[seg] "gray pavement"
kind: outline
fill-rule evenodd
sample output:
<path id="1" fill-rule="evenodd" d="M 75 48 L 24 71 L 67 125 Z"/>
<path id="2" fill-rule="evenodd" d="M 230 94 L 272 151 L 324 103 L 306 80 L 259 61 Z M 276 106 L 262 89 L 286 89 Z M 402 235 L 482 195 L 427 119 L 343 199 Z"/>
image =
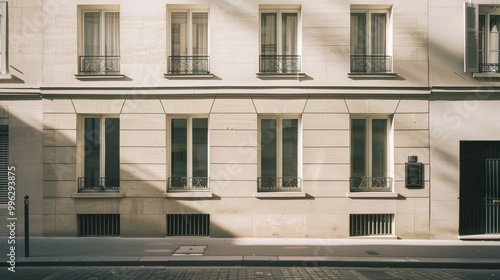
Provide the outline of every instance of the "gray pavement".
<path id="1" fill-rule="evenodd" d="M 16 238 L 15 259 L 15 267 L 30 266 L 200 266 L 291 267 L 371 267 L 446 268 L 500 269 L 500 241 L 421 240 L 342 239 L 260 238 L 223 238 L 191 237 L 143 238 L 103 237 L 30 237 L 30 257 L 24 257 L 24 238 Z M 6 238 L 0 238 L 0 261 L 3 267 L 8 267 L 10 248 Z"/>

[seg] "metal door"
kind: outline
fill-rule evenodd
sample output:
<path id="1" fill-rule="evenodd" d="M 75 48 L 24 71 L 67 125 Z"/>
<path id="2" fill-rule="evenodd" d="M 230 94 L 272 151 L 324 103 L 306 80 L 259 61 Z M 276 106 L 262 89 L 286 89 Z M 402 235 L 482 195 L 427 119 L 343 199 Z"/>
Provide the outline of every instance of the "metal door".
<path id="1" fill-rule="evenodd" d="M 486 185 L 484 202 L 485 204 L 485 234 L 500 234 L 500 159 L 486 159 Z"/>

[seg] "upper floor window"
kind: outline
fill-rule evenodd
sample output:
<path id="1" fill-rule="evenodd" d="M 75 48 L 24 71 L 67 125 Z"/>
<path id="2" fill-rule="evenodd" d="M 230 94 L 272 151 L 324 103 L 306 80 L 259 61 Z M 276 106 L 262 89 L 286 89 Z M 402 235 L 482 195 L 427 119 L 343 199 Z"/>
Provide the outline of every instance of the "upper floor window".
<path id="1" fill-rule="evenodd" d="M 0 1 L 0 75 L 9 73 L 8 52 L 8 1 Z"/>
<path id="2" fill-rule="evenodd" d="M 465 18 L 466 22 L 465 29 L 465 72 L 493 74 L 500 72 L 500 6 L 489 5 L 475 5 L 471 3 L 465 3 Z"/>
<path id="3" fill-rule="evenodd" d="M 82 160 L 83 177 L 78 177 L 79 191 L 118 191 L 120 183 L 120 125 L 119 118 L 108 116 L 83 116 L 81 126 L 81 142 L 83 155 Z"/>
<path id="4" fill-rule="evenodd" d="M 390 39 L 389 29 L 390 15 L 388 10 L 380 10 L 362 9 L 356 6 L 351 9 L 351 42 L 350 47 L 351 51 L 351 73 L 392 73 L 392 58 L 390 54 L 390 50 L 389 37 Z"/>
<path id="5" fill-rule="evenodd" d="M 120 14 L 118 9 L 111 8 L 95 7 L 96 8 L 81 9 L 81 24 L 82 28 L 80 66 L 79 73 L 90 75 L 115 75 L 120 74 Z"/>
<path id="6" fill-rule="evenodd" d="M 302 191 L 301 182 L 299 175 L 299 119 L 292 117 L 261 117 L 259 120 L 259 159 L 258 192 Z"/>
<path id="7" fill-rule="evenodd" d="M 300 36 L 300 12 L 298 8 L 290 8 L 276 9 L 273 7 L 261 6 L 260 15 L 260 54 L 259 73 L 280 73 L 284 74 L 291 73 L 298 73 L 301 69 L 301 62 L 299 36 Z"/>
<path id="8" fill-rule="evenodd" d="M 388 192 L 392 191 L 392 178 L 388 177 L 389 163 L 389 118 L 377 116 L 356 116 L 351 118 L 351 167 L 350 192 L 368 191 L 383 192 Z"/>
<path id="9" fill-rule="evenodd" d="M 169 68 L 169 73 L 174 74 L 206 74 L 210 73 L 209 62 L 209 39 L 208 24 L 209 14 L 207 10 L 194 10 L 174 9 L 169 12 L 170 26 L 170 45 Z"/>
<path id="10" fill-rule="evenodd" d="M 202 191 L 209 191 L 208 162 L 208 118 L 204 117 L 174 117 L 170 119 L 170 163 L 171 167 L 169 180 L 168 182 L 167 191 L 191 191 L 195 190 Z"/>

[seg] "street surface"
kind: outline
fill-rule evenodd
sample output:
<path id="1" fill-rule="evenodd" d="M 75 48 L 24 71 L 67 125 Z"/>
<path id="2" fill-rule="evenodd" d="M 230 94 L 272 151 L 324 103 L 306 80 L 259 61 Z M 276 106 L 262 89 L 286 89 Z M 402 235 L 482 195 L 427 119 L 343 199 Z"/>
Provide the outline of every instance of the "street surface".
<path id="1" fill-rule="evenodd" d="M 16 267 L 16 273 L 9 272 L 6 267 L 0 267 L 0 279 L 5 280 L 122 280 L 128 279 L 133 280 L 137 279 L 144 280 L 171 279 L 196 279 L 200 280 L 209 279 L 219 280 L 224 279 L 240 279 L 244 280 L 249 279 L 261 280 L 276 279 L 355 279 L 359 280 L 368 279 L 380 280 L 391 279 L 437 279 L 441 280 L 458 279 L 473 279 L 477 280 L 500 279 L 500 268 L 492 270 L 480 269 L 436 269 L 422 268 L 418 269 L 408 268 L 359 268 L 319 267 L 199 267 Z"/>

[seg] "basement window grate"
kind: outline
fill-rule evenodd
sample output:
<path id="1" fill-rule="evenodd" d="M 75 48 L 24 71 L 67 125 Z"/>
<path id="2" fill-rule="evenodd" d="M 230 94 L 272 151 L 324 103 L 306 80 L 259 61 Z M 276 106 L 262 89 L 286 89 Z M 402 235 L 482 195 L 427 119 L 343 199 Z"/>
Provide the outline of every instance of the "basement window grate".
<path id="1" fill-rule="evenodd" d="M 78 236 L 120 236 L 120 214 L 77 214 L 78 224 Z"/>
<path id="2" fill-rule="evenodd" d="M 167 236 L 210 236 L 210 214 L 167 214 L 166 218 L 167 226 Z"/>
<path id="3" fill-rule="evenodd" d="M 351 237 L 362 236 L 380 236 L 393 235 L 393 226 L 394 214 L 350 214 L 350 225 L 349 225 Z"/>

